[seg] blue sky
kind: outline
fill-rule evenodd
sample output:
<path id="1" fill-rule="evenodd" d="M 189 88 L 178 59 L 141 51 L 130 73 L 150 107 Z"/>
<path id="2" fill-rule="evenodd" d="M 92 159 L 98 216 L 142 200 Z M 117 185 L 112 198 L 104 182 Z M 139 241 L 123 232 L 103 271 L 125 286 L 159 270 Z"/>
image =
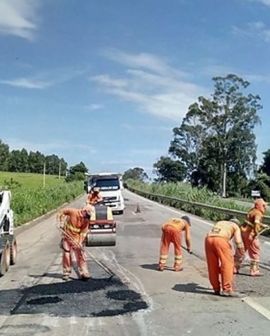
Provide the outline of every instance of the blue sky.
<path id="1" fill-rule="evenodd" d="M 1 127 L 0 138 L 13 149 L 38 150 L 45 154 L 56 154 L 66 160 L 70 166 L 83 161 L 91 172 L 108 171 L 121 172 L 134 167 L 141 167 L 150 175 L 155 161 L 167 153 L 173 135 L 172 128 L 180 125 L 189 105 L 202 95 L 207 96 L 213 92 L 212 77 L 234 73 L 251 82 L 248 92 L 261 95 L 263 108 L 259 113 L 262 123 L 256 130 L 258 163 L 262 158 L 262 153 L 270 148 L 270 94 L 270 0 L 94 0 L 0 0 L 0 113 Z"/>

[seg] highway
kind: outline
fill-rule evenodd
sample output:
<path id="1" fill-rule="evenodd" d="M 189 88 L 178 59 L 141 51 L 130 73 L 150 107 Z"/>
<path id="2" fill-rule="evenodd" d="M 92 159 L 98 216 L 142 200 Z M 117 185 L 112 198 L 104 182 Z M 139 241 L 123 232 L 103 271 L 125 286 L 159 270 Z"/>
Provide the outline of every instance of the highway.
<path id="1" fill-rule="evenodd" d="M 19 250 L 17 263 L 0 280 L 0 335 L 18 335 L 23 336 L 44 335 L 88 335 L 125 336 L 148 335 L 152 336 L 169 335 L 185 336 L 192 335 L 209 336 L 224 335 L 269 335 L 270 317 L 270 245 L 268 240 L 262 239 L 263 256 L 262 261 L 264 276 L 255 278 L 248 277 L 248 261 L 246 260 L 240 274 L 235 277 L 235 287 L 243 294 L 243 298 L 226 298 L 213 295 L 208 279 L 204 253 L 204 236 L 213 223 L 191 215 L 193 255 L 188 254 L 184 249 L 184 271 L 175 273 L 170 268 L 173 263 L 173 254 L 171 249 L 167 270 L 158 273 L 157 268 L 162 223 L 169 218 L 183 215 L 185 213 L 147 200 L 124 189 L 126 208 L 123 215 L 115 215 L 117 226 L 117 245 L 113 247 L 97 247 L 87 248 L 88 262 L 92 278 L 87 283 L 77 279 L 76 273 L 72 273 L 72 281 L 62 282 L 60 238 L 56 223 L 56 215 L 52 214 L 32 225 L 31 224 L 17 230 Z M 71 206 L 80 207 L 85 203 L 86 195 L 72 203 Z"/>

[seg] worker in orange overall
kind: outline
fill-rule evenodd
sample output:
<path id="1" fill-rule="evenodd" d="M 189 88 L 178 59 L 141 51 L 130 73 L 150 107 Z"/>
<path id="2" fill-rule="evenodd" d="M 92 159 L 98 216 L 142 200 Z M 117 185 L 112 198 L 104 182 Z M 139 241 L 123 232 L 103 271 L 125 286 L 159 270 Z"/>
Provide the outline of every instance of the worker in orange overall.
<path id="1" fill-rule="evenodd" d="M 86 280 L 90 278 L 90 275 L 88 270 L 86 260 L 86 256 L 83 247 L 84 241 L 88 232 L 91 214 L 94 210 L 92 205 L 88 205 L 81 209 L 70 208 L 66 208 L 62 210 L 58 213 L 58 219 L 60 223 L 60 227 L 63 234 L 61 242 L 61 247 L 63 251 L 62 263 L 63 269 L 63 280 L 68 280 L 70 276 L 71 272 L 71 268 L 72 262 L 71 253 L 73 252 L 75 257 L 78 268 L 79 275 L 82 280 Z"/>
<path id="2" fill-rule="evenodd" d="M 254 206 L 247 214 L 244 224 L 242 224 L 240 228 L 243 241 L 244 245 L 245 253 L 247 250 L 250 260 L 250 276 L 258 276 L 263 275 L 260 273 L 259 266 L 260 256 L 261 250 L 259 238 L 260 231 L 267 226 L 262 223 L 262 220 L 267 208 L 267 203 L 261 198 L 255 200 Z M 236 250 L 235 259 L 235 267 L 234 272 L 238 274 L 242 262 L 244 258 L 244 256 L 239 255 Z"/>
<path id="3" fill-rule="evenodd" d="M 239 226 L 239 221 L 233 218 L 228 221 L 218 221 L 207 235 L 205 239 L 205 250 L 208 269 L 209 280 L 214 290 L 214 295 L 221 295 L 230 297 L 239 296 L 239 294 L 233 291 L 233 271 L 234 267 L 233 250 L 230 242 L 233 237 L 239 254 L 240 255 L 244 255 L 244 247 Z M 221 288 L 223 292 L 221 294 Z"/>
<path id="4" fill-rule="evenodd" d="M 162 233 L 160 251 L 160 256 L 158 270 L 163 271 L 165 267 L 168 256 L 169 248 L 171 242 L 174 246 L 174 256 L 175 254 L 173 270 L 177 272 L 183 270 L 182 263 L 182 253 L 181 240 L 182 232 L 185 231 L 185 239 L 188 252 L 191 253 L 191 244 L 190 227 L 191 223 L 188 216 L 183 216 L 180 218 L 172 218 L 170 219 L 162 225 Z"/>
<path id="5" fill-rule="evenodd" d="M 88 195 L 87 200 L 87 204 L 89 204 L 94 205 L 102 202 L 103 200 L 103 198 L 100 193 L 100 189 L 98 187 L 94 187 L 94 189 L 93 187 Z"/>

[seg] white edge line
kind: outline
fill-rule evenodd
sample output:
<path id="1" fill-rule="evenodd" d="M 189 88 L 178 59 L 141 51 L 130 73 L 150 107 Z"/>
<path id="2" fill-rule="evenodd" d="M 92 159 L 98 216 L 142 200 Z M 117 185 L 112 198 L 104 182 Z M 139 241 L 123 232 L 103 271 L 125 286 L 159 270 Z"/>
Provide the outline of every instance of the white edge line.
<path id="1" fill-rule="evenodd" d="M 270 311 L 262 306 L 261 304 L 255 302 L 252 298 L 248 297 L 246 297 L 241 300 L 244 302 L 260 314 L 262 315 L 269 320 L 270 320 Z"/>

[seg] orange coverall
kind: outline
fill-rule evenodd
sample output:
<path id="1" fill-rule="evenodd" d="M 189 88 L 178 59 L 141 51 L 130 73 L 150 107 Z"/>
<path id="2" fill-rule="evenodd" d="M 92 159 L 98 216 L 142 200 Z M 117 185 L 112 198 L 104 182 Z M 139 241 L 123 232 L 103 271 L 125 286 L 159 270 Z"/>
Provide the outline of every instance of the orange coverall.
<path id="1" fill-rule="evenodd" d="M 263 199 L 257 199 L 254 204 L 254 206 L 248 213 L 246 219 L 244 223 L 241 227 L 241 232 L 244 245 L 245 253 L 247 250 L 250 260 L 250 275 L 253 276 L 260 275 L 259 267 L 260 255 L 261 250 L 260 243 L 258 236 L 259 233 L 263 227 L 262 221 L 264 213 L 265 213 L 267 204 Z M 235 259 L 235 273 L 238 273 L 243 260 L 243 256 L 239 255 L 236 250 Z"/>
<path id="2" fill-rule="evenodd" d="M 205 239 L 205 250 L 207 262 L 209 279 L 212 286 L 214 290 L 215 294 L 219 294 L 221 289 L 226 293 L 233 293 L 233 272 L 234 266 L 233 251 L 230 242 L 233 237 L 236 244 L 237 249 L 239 249 L 239 254 L 244 254 L 243 244 L 240 230 L 239 226 L 233 222 L 229 221 L 218 221 L 213 227 L 211 231 L 207 235 Z M 221 273 L 221 284 L 219 276 Z"/>
<path id="3" fill-rule="evenodd" d="M 87 198 L 87 203 L 93 205 L 97 204 L 98 203 L 103 201 L 103 197 L 101 196 L 99 192 L 97 192 L 93 191 L 95 192 L 90 192 Z"/>
<path id="4" fill-rule="evenodd" d="M 71 252 L 73 252 L 76 260 L 80 277 L 85 279 L 90 277 L 86 261 L 86 257 L 85 253 L 83 249 L 83 243 L 87 234 L 89 226 L 89 216 L 85 209 L 80 209 L 66 208 L 60 212 L 59 218 L 61 223 L 62 218 L 66 215 L 66 221 L 63 228 L 64 231 L 62 240 L 63 258 L 62 257 L 63 275 L 64 277 L 68 278 L 71 272 L 71 267 L 72 263 Z"/>
<path id="5" fill-rule="evenodd" d="M 174 254 L 175 256 L 174 261 L 174 265 L 173 267 L 175 271 L 182 271 L 182 256 L 181 239 L 182 231 L 185 231 L 185 235 L 186 245 L 189 253 L 191 249 L 190 226 L 185 220 L 176 218 L 172 218 L 162 225 L 162 233 L 160 249 L 159 270 L 163 271 L 168 257 L 169 247 L 171 243 L 174 245 Z"/>

